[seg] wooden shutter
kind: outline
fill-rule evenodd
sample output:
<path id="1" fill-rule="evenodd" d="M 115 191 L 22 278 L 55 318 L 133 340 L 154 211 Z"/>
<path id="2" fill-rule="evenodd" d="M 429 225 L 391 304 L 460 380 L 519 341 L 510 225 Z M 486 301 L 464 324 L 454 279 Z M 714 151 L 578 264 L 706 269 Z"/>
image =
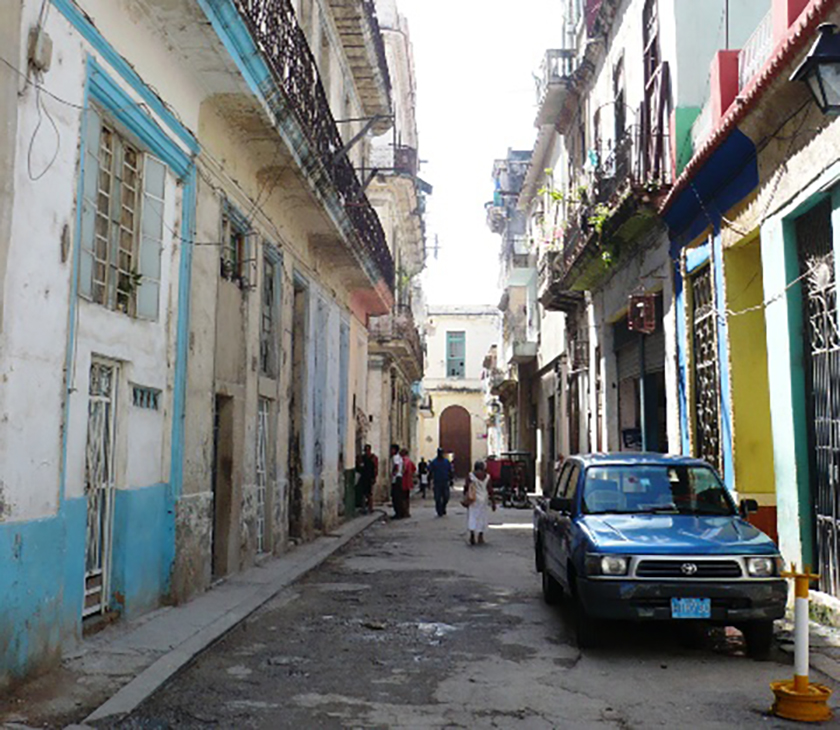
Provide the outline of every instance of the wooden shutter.
<path id="1" fill-rule="evenodd" d="M 99 151 L 102 122 L 99 113 L 90 106 L 86 111 L 85 119 L 84 160 L 84 175 L 82 183 L 79 277 L 79 294 L 87 299 L 92 299 L 93 281 L 94 253 L 96 242 L 97 200 L 99 185 Z"/>
<path id="2" fill-rule="evenodd" d="M 147 153 L 144 157 L 142 188 L 143 192 L 137 271 L 140 277 L 137 293 L 136 312 L 138 318 L 157 319 L 159 310 L 161 263 L 161 252 L 163 244 L 166 167 L 163 163 Z"/>

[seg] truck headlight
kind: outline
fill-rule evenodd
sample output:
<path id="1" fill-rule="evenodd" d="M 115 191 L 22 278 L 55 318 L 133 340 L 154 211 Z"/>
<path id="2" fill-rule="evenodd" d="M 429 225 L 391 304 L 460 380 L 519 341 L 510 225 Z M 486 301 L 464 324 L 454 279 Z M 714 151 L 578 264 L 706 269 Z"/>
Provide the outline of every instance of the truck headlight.
<path id="1" fill-rule="evenodd" d="M 772 577 L 778 574 L 778 565 L 779 559 L 775 557 L 751 557 L 746 559 L 746 565 L 749 576 L 761 578 L 766 577 Z"/>
<path id="2" fill-rule="evenodd" d="M 621 576 L 627 575 L 629 564 L 629 560 L 626 556 L 610 555 L 586 555 L 586 571 L 588 575 Z"/>

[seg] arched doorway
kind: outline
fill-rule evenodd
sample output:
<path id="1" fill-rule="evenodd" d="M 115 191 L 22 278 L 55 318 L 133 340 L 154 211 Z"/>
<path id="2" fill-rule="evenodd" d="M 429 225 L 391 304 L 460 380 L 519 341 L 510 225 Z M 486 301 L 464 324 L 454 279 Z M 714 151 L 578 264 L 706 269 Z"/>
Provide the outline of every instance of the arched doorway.
<path id="1" fill-rule="evenodd" d="M 471 468 L 471 420 L 469 412 L 461 406 L 454 405 L 448 407 L 441 413 L 439 427 L 439 445 L 445 452 L 454 454 L 454 469 L 456 477 L 466 477 Z"/>

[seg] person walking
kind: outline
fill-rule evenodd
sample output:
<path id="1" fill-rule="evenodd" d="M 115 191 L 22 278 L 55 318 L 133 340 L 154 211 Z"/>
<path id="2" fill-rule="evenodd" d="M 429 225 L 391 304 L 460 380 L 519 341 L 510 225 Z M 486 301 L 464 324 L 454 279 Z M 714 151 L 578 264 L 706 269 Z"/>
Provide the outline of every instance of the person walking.
<path id="1" fill-rule="evenodd" d="M 392 519 L 400 519 L 402 516 L 402 503 L 403 499 L 402 492 L 402 479 L 404 471 L 404 465 L 403 460 L 400 454 L 400 448 L 398 444 L 392 444 L 390 449 L 391 457 L 391 493 L 392 505 L 394 512 Z"/>
<path id="2" fill-rule="evenodd" d="M 357 463 L 356 470 L 359 475 L 358 489 L 361 497 L 361 505 L 363 512 L 370 514 L 373 510 L 373 486 L 375 482 L 377 469 L 375 460 L 370 444 L 366 444 L 363 453 L 359 458 Z"/>
<path id="3" fill-rule="evenodd" d="M 419 479 L 419 488 L 422 498 L 425 499 L 428 485 L 428 464 L 423 456 L 421 458 L 417 466 L 417 471 Z"/>
<path id="4" fill-rule="evenodd" d="M 435 506 L 438 517 L 446 515 L 446 509 L 450 494 L 450 489 L 453 479 L 453 472 L 451 463 L 446 459 L 442 448 L 438 448 L 436 458 L 431 461 L 429 465 L 429 478 L 432 483 L 435 501 Z"/>
<path id="5" fill-rule="evenodd" d="M 491 480 L 483 461 L 476 461 L 473 470 L 468 476 L 465 483 L 465 494 L 464 501 L 467 505 L 467 517 L 470 545 L 484 544 L 484 533 L 487 529 L 489 521 L 489 514 L 488 507 L 495 511 L 496 507 L 493 495 Z"/>
<path id="6" fill-rule="evenodd" d="M 403 497 L 401 505 L 403 517 L 410 517 L 410 493 L 413 486 L 414 478 L 416 467 L 410 458 L 407 449 L 404 448 L 399 452 L 403 459 L 402 496 Z"/>

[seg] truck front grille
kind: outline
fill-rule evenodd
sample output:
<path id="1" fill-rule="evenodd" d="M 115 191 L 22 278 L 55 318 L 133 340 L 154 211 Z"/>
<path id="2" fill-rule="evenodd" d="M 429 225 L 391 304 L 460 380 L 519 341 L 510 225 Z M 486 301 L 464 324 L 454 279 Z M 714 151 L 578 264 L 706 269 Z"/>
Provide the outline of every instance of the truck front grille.
<path id="1" fill-rule="evenodd" d="M 742 578 L 742 571 L 738 562 L 734 560 L 709 560 L 695 561 L 687 558 L 686 560 L 641 560 L 636 569 L 636 577 L 643 578 L 670 578 L 689 579 Z"/>

